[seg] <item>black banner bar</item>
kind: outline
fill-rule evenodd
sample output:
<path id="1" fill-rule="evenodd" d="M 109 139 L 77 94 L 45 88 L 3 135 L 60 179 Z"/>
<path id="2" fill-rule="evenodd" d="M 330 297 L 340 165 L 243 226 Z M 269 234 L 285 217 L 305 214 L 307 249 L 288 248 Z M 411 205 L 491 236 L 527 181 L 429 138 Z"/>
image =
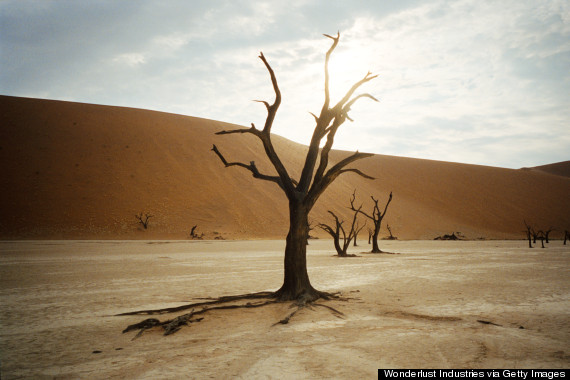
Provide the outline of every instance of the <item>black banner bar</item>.
<path id="1" fill-rule="evenodd" d="M 378 369 L 378 379 L 473 379 L 520 379 L 525 380 L 548 379 L 548 380 L 569 378 L 570 374 L 568 369 L 404 369 Z"/>

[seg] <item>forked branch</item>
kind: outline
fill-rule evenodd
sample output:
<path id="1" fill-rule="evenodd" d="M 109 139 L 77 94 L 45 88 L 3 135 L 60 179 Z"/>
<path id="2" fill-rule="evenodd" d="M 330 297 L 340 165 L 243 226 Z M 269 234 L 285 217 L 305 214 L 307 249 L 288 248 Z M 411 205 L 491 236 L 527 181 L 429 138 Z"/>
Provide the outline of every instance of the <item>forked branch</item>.
<path id="1" fill-rule="evenodd" d="M 272 105 L 268 101 L 256 100 L 256 101 L 264 104 L 267 110 L 267 115 L 263 130 L 258 130 L 252 122 L 251 128 L 240 128 L 232 130 L 225 130 L 217 132 L 218 135 L 242 133 L 250 133 L 256 136 L 262 141 L 266 155 L 276 170 L 278 175 L 277 177 L 260 174 L 252 161 L 249 165 L 241 163 L 227 163 L 217 148 L 213 150 L 223 162 L 226 167 L 231 166 L 241 166 L 251 171 L 255 178 L 266 180 L 277 183 L 284 191 L 289 198 L 294 196 L 294 187 L 298 184 L 289 176 L 285 167 L 276 153 L 271 140 L 271 128 L 277 111 L 281 102 L 281 94 L 274 71 L 273 71 L 262 52 L 259 57 L 263 62 L 269 72 L 272 84 L 275 94 L 275 99 Z"/>
<path id="2" fill-rule="evenodd" d="M 222 154 L 214 144 L 211 150 L 215 152 L 225 166 L 225 167 L 236 166 L 242 167 L 248 170 L 252 173 L 253 177 L 256 178 L 276 183 L 283 188 L 280 177 L 267 175 L 260 173 L 254 161 L 251 161 L 248 165 L 240 162 L 228 162 Z"/>
<path id="3" fill-rule="evenodd" d="M 329 153 L 333 146 L 336 133 L 338 129 L 347 119 L 352 121 L 348 114 L 353 104 L 358 100 L 362 98 L 369 98 L 376 101 L 378 100 L 369 94 L 361 94 L 351 99 L 357 89 L 365 83 L 377 77 L 369 72 L 360 80 L 354 84 L 340 101 L 332 108 L 330 108 L 330 88 L 329 63 L 330 57 L 333 51 L 336 47 L 340 37 L 340 33 L 335 37 L 326 34 L 325 36 L 332 39 L 333 43 L 327 53 L 325 61 L 325 100 L 319 116 L 313 115 L 316 121 L 316 126 L 311 141 L 299 183 L 298 190 L 302 192 L 323 193 L 317 189 L 326 189 L 329 180 L 334 178 L 345 171 L 325 173 L 329 160 Z M 320 158 L 318 166 L 315 173 L 315 167 L 319 158 L 319 149 L 322 139 L 326 137 L 326 142 L 320 151 Z M 363 155 L 356 155 L 356 159 L 368 157 Z M 372 178 L 365 175 L 364 178 Z M 308 190 L 312 183 L 312 189 Z M 335 170 L 341 170 L 341 167 Z"/>
<path id="4" fill-rule="evenodd" d="M 314 204 L 318 198 L 335 179 L 341 174 L 349 172 L 355 173 L 367 179 L 376 179 L 373 177 L 368 175 L 357 169 L 351 168 L 345 169 L 345 167 L 355 161 L 360 159 L 374 156 L 374 154 L 368 153 L 361 153 L 357 151 L 353 154 L 345 158 L 336 164 L 326 172 L 326 174 L 318 181 L 314 181 L 309 193 L 308 198 L 310 204 Z"/>

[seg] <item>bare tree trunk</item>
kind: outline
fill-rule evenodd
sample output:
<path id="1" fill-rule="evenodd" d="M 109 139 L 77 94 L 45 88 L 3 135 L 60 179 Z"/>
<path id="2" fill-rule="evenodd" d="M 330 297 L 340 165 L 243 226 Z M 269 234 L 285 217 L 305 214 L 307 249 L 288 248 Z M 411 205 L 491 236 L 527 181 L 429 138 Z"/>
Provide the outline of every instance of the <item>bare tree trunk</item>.
<path id="1" fill-rule="evenodd" d="M 531 240 L 533 233 L 533 228 L 528 224 L 527 223 L 525 219 L 524 222 L 526 229 L 526 233 L 529 245 L 529 248 L 533 248 Z"/>
<path id="2" fill-rule="evenodd" d="M 382 252 L 379 247 L 378 242 L 379 235 L 381 224 L 381 219 L 376 219 L 378 220 L 374 220 L 374 230 L 372 240 L 372 253 L 382 253 Z"/>
<path id="3" fill-rule="evenodd" d="M 290 202 L 290 228 L 286 240 L 286 244 L 284 262 L 284 279 L 282 287 L 276 293 L 277 297 L 282 300 L 296 300 L 311 301 L 319 298 L 319 292 L 312 287 L 307 271 L 306 260 L 306 239 L 309 227 L 308 218 L 309 210 L 301 204 L 296 204 L 296 202 Z"/>
<path id="4" fill-rule="evenodd" d="M 529 248 L 533 248 L 532 244 L 531 233 L 529 232 L 527 232 L 527 236 L 529 247 Z"/>

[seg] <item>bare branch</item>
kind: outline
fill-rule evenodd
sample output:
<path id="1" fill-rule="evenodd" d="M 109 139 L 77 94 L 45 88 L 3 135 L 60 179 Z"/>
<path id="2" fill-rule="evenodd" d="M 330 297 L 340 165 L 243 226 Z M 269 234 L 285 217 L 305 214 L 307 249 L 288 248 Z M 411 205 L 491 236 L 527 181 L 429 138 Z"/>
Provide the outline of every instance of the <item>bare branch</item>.
<path id="1" fill-rule="evenodd" d="M 266 107 L 269 112 L 271 106 L 269 104 L 267 101 L 259 100 L 254 100 L 254 102 L 256 102 L 263 103 Z"/>
<path id="2" fill-rule="evenodd" d="M 335 236 L 335 231 L 328 225 L 323 223 L 319 223 L 321 224 L 318 224 L 318 227 L 322 229 L 328 233 L 333 237 Z"/>
<path id="3" fill-rule="evenodd" d="M 315 119 L 315 120 L 318 124 L 319 119 L 314 113 L 310 112 L 309 112 Z"/>
<path id="4" fill-rule="evenodd" d="M 369 71 L 363 78 L 354 84 L 340 101 L 335 105 L 334 109 L 335 109 L 339 110 L 344 108 L 344 107 L 357 89 L 365 83 L 366 83 L 371 80 L 376 78 L 378 75 L 372 75 Z"/>
<path id="5" fill-rule="evenodd" d="M 250 133 L 258 137 L 262 142 L 267 156 L 279 175 L 277 176 L 270 176 L 259 173 L 252 161 L 249 165 L 237 162 L 228 164 L 215 146 L 213 150 L 226 166 L 240 166 L 251 171 L 254 177 L 278 183 L 280 187 L 284 190 L 288 197 L 292 197 L 294 193 L 294 187 L 298 184 L 288 174 L 286 169 L 274 149 L 271 139 L 271 128 L 277 111 L 281 102 L 281 95 L 275 74 L 264 55 L 261 52 L 259 57 L 263 62 L 269 72 L 275 94 L 275 101 L 271 106 L 268 102 L 261 100 L 254 100 L 264 104 L 267 109 L 267 116 L 263 130 L 258 130 L 252 122 L 251 128 L 241 128 L 233 130 L 226 130 L 215 133 L 219 135 L 243 133 Z"/>
<path id="6" fill-rule="evenodd" d="M 343 107 L 343 111 L 342 112 L 344 113 L 345 117 L 351 121 L 353 121 L 348 115 L 348 113 L 351 109 L 352 105 L 358 100 L 362 98 L 368 98 L 378 102 L 378 100 L 373 96 L 367 93 L 366 93 L 358 95 L 351 100 Z"/>
<path id="7" fill-rule="evenodd" d="M 299 182 L 297 189 L 301 192 L 307 192 L 313 181 L 313 188 L 322 186 L 319 183 L 324 179 L 324 175 L 329 159 L 329 153 L 333 145 L 335 135 L 338 129 L 347 119 L 352 121 L 348 114 L 352 105 L 360 98 L 367 97 L 376 100 L 371 94 L 361 94 L 352 99 L 351 98 L 356 90 L 365 83 L 377 77 L 369 72 L 360 80 L 354 84 L 341 100 L 331 110 L 330 103 L 329 81 L 330 81 L 328 66 L 330 57 L 337 45 L 340 37 L 339 32 L 336 37 L 324 35 L 334 41 L 327 53 L 325 61 L 325 100 L 319 117 L 314 116 L 317 124 L 314 131 Z M 321 141 L 327 135 L 327 140 L 324 146 L 320 152 L 320 161 L 313 177 L 313 175 L 319 154 L 319 148 Z M 340 173 L 328 172 L 336 178 Z"/>
<path id="8" fill-rule="evenodd" d="M 350 156 L 345 158 L 330 168 L 324 176 L 318 181 L 313 182 L 313 184 L 308 194 L 308 197 L 310 204 L 314 204 L 322 192 L 341 174 L 348 172 L 353 172 L 368 178 L 373 179 L 373 177 L 368 176 L 356 169 L 344 169 L 344 167 L 357 160 L 374 156 L 374 154 L 366 153 L 361 153 L 357 151 Z"/>
<path id="9" fill-rule="evenodd" d="M 280 177 L 267 175 L 260 173 L 253 160 L 249 164 L 245 164 L 240 162 L 228 162 L 216 146 L 214 144 L 211 150 L 215 152 L 225 166 L 226 167 L 234 166 L 238 166 L 244 168 L 248 170 L 252 173 L 253 177 L 256 178 L 276 183 L 282 188 L 283 188 Z"/>
<path id="10" fill-rule="evenodd" d="M 270 107 L 267 102 L 263 102 L 266 104 L 268 110 L 268 114 L 265 125 L 263 129 L 263 133 L 269 134 L 278 108 L 281 102 L 281 94 L 274 71 L 269 64 L 261 51 L 259 58 L 262 60 L 270 74 L 271 79 L 274 90 L 276 97 L 274 102 Z"/>
<path id="11" fill-rule="evenodd" d="M 225 130 L 219 131 L 214 134 L 218 135 L 235 134 L 239 133 L 241 134 L 246 133 L 250 133 L 255 135 L 259 137 L 260 133 L 260 131 L 256 128 L 254 124 L 252 123 L 250 128 L 240 128 L 232 130 Z"/>
<path id="12" fill-rule="evenodd" d="M 340 37 L 340 32 L 338 32 L 336 37 L 331 36 L 325 33 L 324 36 L 333 40 L 333 43 L 329 49 L 326 54 L 325 63 L 325 99 L 321 113 L 321 116 L 329 108 L 330 100 L 330 91 L 329 84 L 330 80 L 329 69 L 329 63 L 330 57 L 332 53 L 338 44 Z"/>
<path id="13" fill-rule="evenodd" d="M 339 175 L 345 173 L 350 172 L 355 173 L 367 179 L 369 179 L 373 180 L 377 178 L 368 175 L 364 173 L 358 169 L 354 168 L 350 168 L 348 169 L 344 169 L 340 171 Z"/>
<path id="14" fill-rule="evenodd" d="M 392 193 L 393 192 L 390 192 L 388 201 L 387 202 L 385 206 L 384 211 L 380 216 L 383 218 L 385 215 L 387 211 L 387 209 L 391 201 L 393 196 Z M 377 205 L 377 200 L 376 203 Z"/>
<path id="15" fill-rule="evenodd" d="M 239 162 L 228 162 L 216 146 L 214 144 L 211 150 L 215 152 L 225 166 L 225 167 L 236 166 L 242 167 L 248 170 L 252 173 L 253 177 L 264 180 L 270 181 L 276 183 L 283 189 L 281 178 L 278 176 L 273 176 L 267 175 L 260 173 L 254 161 L 251 161 L 250 164 L 246 164 Z M 298 183 L 292 178 L 289 180 L 294 184 Z"/>
<path id="16" fill-rule="evenodd" d="M 285 167 L 276 153 L 271 140 L 271 128 L 277 111 L 281 102 L 281 93 L 279 89 L 276 77 L 274 72 L 264 55 L 261 52 L 259 57 L 265 65 L 270 75 L 275 94 L 275 102 L 270 106 L 268 102 L 260 101 L 265 104 L 267 109 L 267 116 L 263 130 L 258 133 L 255 133 L 262 141 L 267 156 L 279 175 L 280 180 L 279 182 L 281 187 L 289 198 L 293 197 L 294 191 L 294 187 L 298 183 L 290 177 Z"/>
<path id="17" fill-rule="evenodd" d="M 336 37 L 325 34 L 325 37 L 332 39 L 333 43 L 326 54 L 324 70 L 325 72 L 325 99 L 319 117 L 315 116 L 316 124 L 311 140 L 303 169 L 301 175 L 298 188 L 299 191 L 304 192 L 308 191 L 310 185 L 313 178 L 313 173 L 319 153 L 319 148 L 321 140 L 326 134 L 326 130 L 334 116 L 334 113 L 329 109 L 330 101 L 330 86 L 329 63 L 331 55 L 338 43 L 340 38 L 340 34 L 338 31 Z"/>
<path id="18" fill-rule="evenodd" d="M 375 219 L 373 216 L 369 215 L 365 212 L 361 210 L 362 208 L 362 203 L 358 209 L 354 206 L 355 199 L 355 194 L 356 190 L 354 190 L 353 194 L 350 200 L 350 208 L 351 210 L 361 214 L 367 218 L 372 220 L 376 220 Z"/>

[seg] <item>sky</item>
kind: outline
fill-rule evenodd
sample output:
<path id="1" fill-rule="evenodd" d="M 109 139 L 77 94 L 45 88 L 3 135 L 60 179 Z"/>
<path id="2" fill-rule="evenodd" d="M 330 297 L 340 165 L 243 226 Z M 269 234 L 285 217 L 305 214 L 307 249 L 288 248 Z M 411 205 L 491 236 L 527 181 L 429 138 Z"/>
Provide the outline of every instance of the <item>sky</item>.
<path id="1" fill-rule="evenodd" d="M 332 104 L 339 100 L 350 87 L 369 71 L 379 76 L 359 89 L 376 97 L 380 102 L 362 98 L 352 108 L 350 118 L 337 133 L 334 147 L 338 149 L 511 168 L 527 167 L 570 160 L 570 2 L 566 0 L 349 0 L 227 1 L 207 0 L 0 0 L 0 94 L 140 108 L 200 117 L 249 126 L 252 122 L 261 127 L 265 122 L 266 107 L 253 101 L 275 99 L 268 72 L 258 56 L 261 51 L 274 69 L 283 97 L 272 132 L 307 145 L 315 125 L 310 112 L 319 114 L 324 98 L 324 57 L 331 43 L 324 33 L 342 36 L 330 62 Z"/>

